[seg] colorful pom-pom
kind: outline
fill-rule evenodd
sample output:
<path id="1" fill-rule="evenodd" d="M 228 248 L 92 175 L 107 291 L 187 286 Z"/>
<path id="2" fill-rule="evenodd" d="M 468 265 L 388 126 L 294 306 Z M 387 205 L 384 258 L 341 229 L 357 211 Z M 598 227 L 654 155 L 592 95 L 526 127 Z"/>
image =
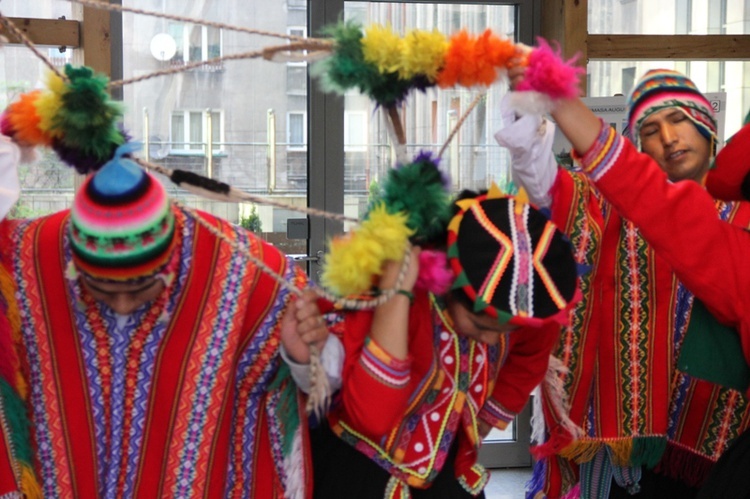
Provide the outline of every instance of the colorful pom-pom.
<path id="1" fill-rule="evenodd" d="M 489 85 L 496 81 L 500 70 L 505 68 L 509 60 L 516 54 L 515 46 L 510 40 L 502 39 L 488 29 L 476 38 L 463 30 L 451 37 L 444 66 L 438 77 L 437 83 L 440 87 L 445 88 L 457 85 L 468 87 L 476 85 Z"/>
<path id="2" fill-rule="evenodd" d="M 414 231 L 413 242 L 419 245 L 431 244 L 445 235 L 446 226 L 451 217 L 450 195 L 445 183 L 445 176 L 429 152 L 421 152 L 412 163 L 400 165 L 389 171 L 382 187 L 382 200 L 391 212 L 403 212 L 408 215 L 407 226 Z"/>
<path id="3" fill-rule="evenodd" d="M 446 252 L 426 249 L 420 252 L 419 257 L 419 273 L 414 288 L 426 290 L 434 294 L 441 295 L 448 292 L 453 282 L 454 278 L 453 273 L 449 267 Z"/>
<path id="4" fill-rule="evenodd" d="M 362 39 L 362 52 L 365 61 L 375 66 L 380 73 L 394 73 L 399 71 L 402 48 L 402 43 L 401 38 L 390 29 L 386 27 L 378 25 L 374 25 L 367 28 Z"/>
<path id="5" fill-rule="evenodd" d="M 80 152 L 83 156 L 106 162 L 111 156 L 118 146 L 124 143 L 124 138 L 117 128 L 117 123 L 124 113 L 121 104 L 112 101 L 106 90 L 108 79 L 103 75 L 94 73 L 90 68 L 84 67 L 76 68 L 66 65 L 65 72 L 69 80 L 68 89 L 62 96 L 62 105 L 53 120 L 52 128 L 62 130 L 63 134 L 60 140 L 62 147 Z"/>
<path id="6" fill-rule="evenodd" d="M 412 30 L 403 38 L 402 51 L 400 56 L 399 75 L 402 79 L 410 79 L 418 77 L 422 77 L 432 84 L 436 81 L 438 73 L 443 64 L 448 47 L 446 36 L 436 30 L 430 32 L 421 30 Z"/>
<path id="7" fill-rule="evenodd" d="M 403 256 L 411 230 L 406 227 L 406 215 L 401 213 L 388 213 L 384 205 L 380 205 L 371 211 L 366 220 L 350 233 L 332 240 L 321 277 L 321 281 L 324 286 L 340 296 L 347 296 L 363 294 L 371 288 L 375 276 L 380 274 L 383 263 L 387 260 L 400 260 Z"/>
<path id="8" fill-rule="evenodd" d="M 562 60 L 559 47 L 555 51 L 545 40 L 540 38 L 538 47 L 532 50 L 528 56 L 527 67 L 523 81 L 518 85 L 517 90 L 522 91 L 534 91 L 542 93 L 553 99 L 563 99 L 574 98 L 580 95 L 579 77 L 584 73 L 584 69 L 575 65 L 577 56 L 567 61 Z"/>
<path id="9" fill-rule="evenodd" d="M 62 96 L 68 91 L 65 81 L 56 73 L 50 71 L 47 75 L 47 79 L 46 84 L 47 90 L 40 95 L 36 102 L 36 110 L 40 118 L 39 128 L 54 139 L 60 139 L 64 133 L 62 129 L 53 127 L 54 120 L 63 105 Z"/>
<path id="10" fill-rule="evenodd" d="M 51 138 L 40 129 L 40 117 L 37 113 L 35 103 L 42 93 L 41 89 L 22 94 L 17 101 L 15 101 L 9 105 L 5 112 L 5 116 L 7 119 L 7 135 L 11 136 L 15 141 L 24 146 L 42 146 L 51 144 Z"/>

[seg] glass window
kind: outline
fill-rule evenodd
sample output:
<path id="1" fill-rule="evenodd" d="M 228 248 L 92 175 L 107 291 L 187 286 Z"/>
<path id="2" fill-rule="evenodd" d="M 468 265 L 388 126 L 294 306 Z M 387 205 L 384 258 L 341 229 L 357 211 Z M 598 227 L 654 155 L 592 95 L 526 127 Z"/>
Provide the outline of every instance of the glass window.
<path id="1" fill-rule="evenodd" d="M 197 25 L 171 22 L 168 27 L 168 34 L 174 39 L 176 47 L 175 55 L 171 59 L 175 63 L 199 62 L 222 56 L 222 34 L 221 30 L 216 28 Z"/>
<path id="2" fill-rule="evenodd" d="M 463 124 L 459 132 L 443 153 L 440 164 L 451 176 L 453 189 L 486 189 L 493 181 L 503 188 L 509 188 L 509 157 L 505 149 L 498 147 L 491 136 L 502 125 L 499 111 L 500 101 L 507 90 L 506 84 L 501 80 L 489 88 Z M 345 161 L 344 181 L 346 213 L 361 216 L 366 208 L 371 185 L 380 183 L 390 168 L 394 167 L 395 157 L 387 130 L 387 112 L 356 92 L 349 92 L 345 97 L 344 129 Z M 365 25 L 376 23 L 389 26 L 402 36 L 408 29 L 438 30 L 449 36 L 463 28 L 477 35 L 489 27 L 497 34 L 515 40 L 516 12 L 512 5 L 466 5 L 448 4 L 364 2 L 345 2 L 345 19 L 355 19 Z M 481 95 L 482 90 L 458 87 L 449 89 L 428 88 L 426 92 L 413 92 L 397 107 L 406 132 L 408 156 L 414 158 L 422 149 L 437 155 L 451 132 L 473 101 Z"/>
<path id="3" fill-rule="evenodd" d="M 294 65 L 290 63 L 287 67 L 287 93 L 291 95 L 305 95 L 307 90 L 307 68 L 304 66 Z"/>
<path id="4" fill-rule="evenodd" d="M 307 201 L 307 80 L 305 64 L 279 64 L 256 58 L 202 66 L 198 69 L 144 80 L 123 88 L 123 99 L 126 107 L 125 126 L 136 141 L 148 133 L 151 161 L 168 167 L 203 173 L 210 172 L 214 178 L 240 189 L 266 197 L 284 196 L 284 201 L 304 206 Z M 123 75 L 128 78 L 195 61 L 203 61 L 224 55 L 255 51 L 267 46 L 286 43 L 283 39 L 255 36 L 231 30 L 222 30 L 123 12 Z M 264 0 L 162 0 L 156 4 L 151 0 L 121 0 L 124 6 L 192 17 L 283 34 L 305 35 L 307 22 L 307 0 L 287 2 L 268 2 Z M 257 205 L 254 217 L 246 215 L 252 210 L 246 207 L 242 213 L 237 204 L 215 202 L 197 198 L 170 184 L 170 192 L 188 205 L 200 208 L 239 224 L 240 217 L 258 219 L 262 237 L 291 253 L 307 253 L 307 240 L 288 241 L 285 233 L 276 233 L 285 214 L 274 215 L 276 208 Z M 161 60 L 149 50 L 152 39 L 162 34 L 170 36 L 175 42 L 175 53 L 167 60 Z M 211 110 L 211 136 L 207 129 L 206 110 Z M 210 137 L 213 154 L 210 159 L 205 152 Z M 296 113 L 288 120 L 288 113 Z M 290 139 L 295 145 L 288 147 Z"/>
<path id="5" fill-rule="evenodd" d="M 172 153 L 205 154 L 208 140 L 208 127 L 207 112 L 201 111 L 180 110 L 172 112 L 170 140 Z M 210 111 L 211 120 L 210 122 L 213 153 L 220 151 L 222 146 L 222 119 L 223 113 L 219 111 Z"/>
<path id="6" fill-rule="evenodd" d="M 288 147 L 291 149 L 303 149 L 306 145 L 306 120 L 305 113 L 299 112 L 290 112 L 288 115 Z"/>
<path id="7" fill-rule="evenodd" d="M 590 34 L 657 34 L 661 35 L 674 34 L 721 34 L 732 33 L 727 28 L 728 16 L 747 17 L 747 7 L 743 7 L 742 2 L 723 0 L 661 0 L 657 2 L 652 0 L 588 0 L 588 28 Z"/>
<path id="8" fill-rule="evenodd" d="M 367 117 L 364 111 L 346 111 L 344 118 L 344 143 L 345 151 L 366 151 L 367 147 Z"/>

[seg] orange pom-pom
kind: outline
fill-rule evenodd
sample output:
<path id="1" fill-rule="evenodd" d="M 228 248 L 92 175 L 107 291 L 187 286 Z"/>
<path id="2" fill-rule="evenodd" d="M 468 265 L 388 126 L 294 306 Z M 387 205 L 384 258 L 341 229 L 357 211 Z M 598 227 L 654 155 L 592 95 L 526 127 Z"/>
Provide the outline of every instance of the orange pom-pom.
<path id="1" fill-rule="evenodd" d="M 485 44 L 486 48 L 485 50 L 492 66 L 496 68 L 507 68 L 511 59 L 517 56 L 517 48 L 512 40 L 505 38 L 501 38 L 493 34 L 488 28 L 480 38 L 480 43 Z"/>
<path id="2" fill-rule="evenodd" d="M 516 47 L 510 40 L 502 39 L 488 29 L 478 37 L 473 37 L 463 30 L 451 38 L 445 60 L 445 64 L 437 80 L 438 85 L 443 88 L 450 87 L 458 84 L 468 87 L 479 84 L 484 85 L 491 85 L 497 78 L 499 68 L 507 67 L 509 60 L 516 55 Z"/>
<path id="3" fill-rule="evenodd" d="M 445 59 L 445 63 L 437 78 L 437 84 L 442 88 L 452 87 L 457 84 L 462 73 L 462 68 L 464 63 L 473 51 L 474 42 L 465 30 L 462 30 L 451 37 Z"/>
<path id="4" fill-rule="evenodd" d="M 41 94 L 42 90 L 35 90 L 30 92 L 22 94 L 19 99 L 8 106 L 5 113 L 13 132 L 13 139 L 20 144 L 26 146 L 51 145 L 51 137 L 45 133 L 38 127 L 41 119 L 37 112 L 35 103 Z"/>

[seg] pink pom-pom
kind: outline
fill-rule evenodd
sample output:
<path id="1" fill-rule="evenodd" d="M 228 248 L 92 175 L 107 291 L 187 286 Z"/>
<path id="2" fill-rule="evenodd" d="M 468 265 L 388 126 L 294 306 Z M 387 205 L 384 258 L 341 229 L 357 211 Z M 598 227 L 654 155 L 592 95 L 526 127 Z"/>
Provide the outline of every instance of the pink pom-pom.
<path id="1" fill-rule="evenodd" d="M 561 496 L 561 499 L 580 499 L 581 496 L 580 491 L 580 482 L 579 482 L 568 492 L 565 495 Z"/>
<path id="2" fill-rule="evenodd" d="M 10 118 L 8 114 L 4 112 L 0 117 L 0 133 L 9 137 L 11 137 L 16 133 L 12 125 Z"/>
<path id="3" fill-rule="evenodd" d="M 443 252 L 431 250 L 422 250 L 419 255 L 419 273 L 414 287 L 418 289 L 423 289 L 438 295 L 444 294 L 449 290 L 454 278 L 452 271 L 448 268 L 447 261 L 447 255 Z"/>
<path id="4" fill-rule="evenodd" d="M 559 46 L 555 50 L 543 39 L 539 37 L 539 46 L 532 50 L 528 57 L 528 64 L 523 81 L 518 85 L 517 90 L 521 91 L 528 90 L 536 91 L 547 95 L 554 99 L 573 98 L 580 96 L 579 79 L 580 75 L 584 74 L 584 69 L 575 65 L 578 55 L 565 62 L 561 56 Z"/>

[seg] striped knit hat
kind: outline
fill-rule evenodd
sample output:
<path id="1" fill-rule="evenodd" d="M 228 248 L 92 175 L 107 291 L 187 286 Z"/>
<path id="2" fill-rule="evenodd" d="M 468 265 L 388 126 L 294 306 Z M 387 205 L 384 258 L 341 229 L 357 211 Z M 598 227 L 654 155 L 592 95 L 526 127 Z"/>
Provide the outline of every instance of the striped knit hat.
<path id="1" fill-rule="evenodd" d="M 640 135 L 640 130 L 645 119 L 652 114 L 663 109 L 675 107 L 681 109 L 692 121 L 700 133 L 711 143 L 711 156 L 715 155 L 715 150 L 717 142 L 717 122 L 711 105 L 704 95 L 700 92 L 692 80 L 678 72 L 666 69 L 655 69 L 647 72 L 641 79 L 630 94 L 628 101 L 628 126 L 631 137 L 637 148 L 641 150 Z"/>
<path id="2" fill-rule="evenodd" d="M 86 180 L 76 195 L 72 207 L 69 231 L 74 263 L 78 270 L 96 279 L 115 282 L 140 280 L 157 274 L 169 261 L 174 240 L 174 215 L 163 186 L 156 178 L 146 172 L 131 160 L 123 157 L 133 147 L 121 146 L 117 151 L 114 158 Z"/>
<path id="3" fill-rule="evenodd" d="M 570 243 L 551 221 L 531 205 L 521 200 L 504 195 L 494 184 L 488 193 L 455 201 L 459 211 L 448 225 L 448 253 L 449 261 L 456 278 L 452 289 L 462 291 L 473 305 L 473 313 L 485 313 L 496 318 L 500 324 L 527 325 L 538 325 L 551 319 L 564 323 L 570 308 L 581 296 L 577 289 L 577 268 Z"/>

